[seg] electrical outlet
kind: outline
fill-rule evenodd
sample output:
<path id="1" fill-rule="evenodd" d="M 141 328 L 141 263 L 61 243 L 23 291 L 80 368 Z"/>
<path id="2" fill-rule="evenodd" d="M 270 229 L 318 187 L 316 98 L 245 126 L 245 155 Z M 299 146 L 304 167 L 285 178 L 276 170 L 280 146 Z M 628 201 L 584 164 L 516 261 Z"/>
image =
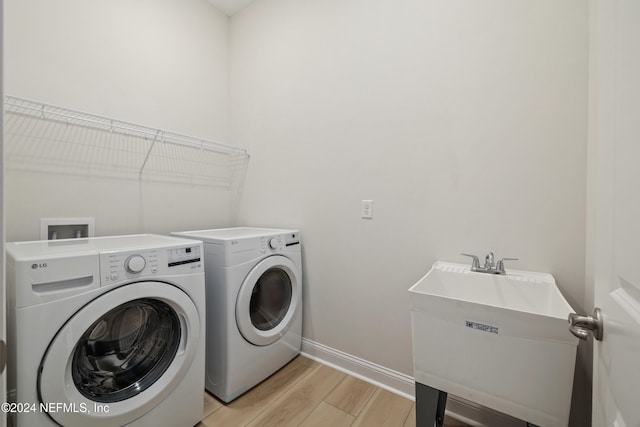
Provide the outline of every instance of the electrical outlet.
<path id="1" fill-rule="evenodd" d="M 364 219 L 372 219 L 373 217 L 373 200 L 362 200 L 361 209 L 361 217 Z"/>

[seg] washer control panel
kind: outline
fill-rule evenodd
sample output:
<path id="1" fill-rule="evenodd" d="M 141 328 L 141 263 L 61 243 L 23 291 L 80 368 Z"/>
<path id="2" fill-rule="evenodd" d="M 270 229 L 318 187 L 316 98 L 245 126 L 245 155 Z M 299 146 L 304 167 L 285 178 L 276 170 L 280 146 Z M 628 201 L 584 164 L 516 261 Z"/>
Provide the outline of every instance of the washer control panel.
<path id="1" fill-rule="evenodd" d="M 142 250 L 100 253 L 100 259 L 101 281 L 103 286 L 124 280 L 145 277 L 152 277 L 158 274 L 172 274 L 195 273 L 203 270 L 201 259 L 201 244 L 192 246 L 176 247 Z"/>
<path id="2" fill-rule="evenodd" d="M 159 257 L 158 250 L 144 250 L 146 251 L 101 253 L 100 255 L 101 273 L 103 285 L 129 278 L 138 277 L 142 275 L 152 275 L 158 272 L 159 264 Z"/>
<path id="3" fill-rule="evenodd" d="M 139 273 L 143 271 L 146 264 L 146 260 L 143 256 L 135 254 L 130 256 L 125 260 L 124 264 L 126 271 L 130 273 L 135 274 Z"/>
<path id="4" fill-rule="evenodd" d="M 201 261 L 200 246 L 194 246 L 190 247 L 176 248 L 168 249 L 168 267 L 172 267 L 186 264 L 199 262 Z"/>

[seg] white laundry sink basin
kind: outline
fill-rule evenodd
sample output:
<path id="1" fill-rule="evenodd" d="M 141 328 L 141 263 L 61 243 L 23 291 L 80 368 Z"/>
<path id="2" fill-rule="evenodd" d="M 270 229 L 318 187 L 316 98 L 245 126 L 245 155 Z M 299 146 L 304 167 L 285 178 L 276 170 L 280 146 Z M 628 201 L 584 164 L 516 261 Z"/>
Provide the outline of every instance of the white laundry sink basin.
<path id="1" fill-rule="evenodd" d="M 549 274 L 508 270 L 506 276 L 472 272 L 469 266 L 437 261 L 428 273 L 410 289 L 415 381 L 541 426 L 566 426 L 568 422 L 576 351 L 578 339 L 569 332 L 567 318 L 572 309 L 560 292 L 553 277 Z"/>

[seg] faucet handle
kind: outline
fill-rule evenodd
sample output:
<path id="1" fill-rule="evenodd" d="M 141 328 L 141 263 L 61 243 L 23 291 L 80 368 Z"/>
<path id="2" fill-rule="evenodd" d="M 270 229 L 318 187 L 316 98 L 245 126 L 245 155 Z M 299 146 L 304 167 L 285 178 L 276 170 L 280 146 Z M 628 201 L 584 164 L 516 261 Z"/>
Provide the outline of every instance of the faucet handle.
<path id="1" fill-rule="evenodd" d="M 506 257 L 499 259 L 496 265 L 496 270 L 503 274 L 506 274 L 504 266 L 504 261 L 516 261 L 519 259 L 517 258 L 511 258 Z"/>
<path id="2" fill-rule="evenodd" d="M 473 258 L 472 259 L 472 270 L 475 269 L 479 269 L 480 265 L 479 264 L 479 260 L 477 256 L 472 254 L 461 253 L 461 255 L 469 257 Z"/>

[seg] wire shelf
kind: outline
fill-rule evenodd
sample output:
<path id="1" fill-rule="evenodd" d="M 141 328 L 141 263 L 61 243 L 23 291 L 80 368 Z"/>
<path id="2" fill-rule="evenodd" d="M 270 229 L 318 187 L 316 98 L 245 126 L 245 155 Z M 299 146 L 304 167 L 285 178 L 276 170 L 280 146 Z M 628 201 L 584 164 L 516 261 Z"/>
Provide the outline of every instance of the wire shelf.
<path id="1" fill-rule="evenodd" d="M 243 174 L 249 159 L 248 149 L 196 138 L 171 132 L 15 97 L 7 96 L 5 102 L 6 169 L 132 179 L 165 181 L 186 184 L 231 187 L 235 178 Z"/>

